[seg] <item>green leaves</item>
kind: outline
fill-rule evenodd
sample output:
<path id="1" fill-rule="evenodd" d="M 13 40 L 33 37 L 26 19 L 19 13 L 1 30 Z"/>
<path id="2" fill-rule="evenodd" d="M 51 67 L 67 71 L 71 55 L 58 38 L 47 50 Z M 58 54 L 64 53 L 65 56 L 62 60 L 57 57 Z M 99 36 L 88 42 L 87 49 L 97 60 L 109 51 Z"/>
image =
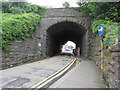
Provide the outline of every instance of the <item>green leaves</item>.
<path id="1" fill-rule="evenodd" d="M 103 28 L 106 28 L 107 21 L 105 20 L 94 20 L 92 24 L 92 32 L 96 34 L 97 34 L 98 30 L 98 26 L 101 24 L 102 24 L 106 27 Z"/>
<path id="2" fill-rule="evenodd" d="M 118 31 L 118 30 L 120 27 L 118 23 L 117 24 L 112 22 L 111 22 L 109 23 L 108 24 L 106 29 L 106 33 L 104 39 L 103 38 L 104 42 L 105 48 L 107 48 L 112 45 L 116 43 L 116 39 L 118 39 L 118 34 L 119 36 Z"/>
<path id="3" fill-rule="evenodd" d="M 47 8 L 37 5 L 32 4 L 25 2 L 2 2 L 2 12 L 5 13 L 12 13 L 17 14 L 30 13 L 35 13 L 40 15 L 44 15 L 43 14 L 46 10 Z"/>
<path id="4" fill-rule="evenodd" d="M 16 14 L 21 14 L 25 12 L 24 10 L 19 7 L 11 7 L 10 9 L 11 13 Z"/>
<path id="5" fill-rule="evenodd" d="M 5 15 L 3 14 L 2 30 L 2 40 L 3 38 L 2 43 L 3 50 L 10 50 L 9 47 L 9 40 L 16 40 L 25 39 L 26 37 L 33 36 L 33 32 L 36 30 L 37 24 L 38 24 L 40 20 L 40 16 L 36 14 L 30 13 L 26 13 L 28 14 L 24 14 L 18 15 L 19 14 L 11 15 L 10 14 L 10 18 L 8 13 L 8 18 L 6 13 Z"/>
<path id="6" fill-rule="evenodd" d="M 40 18 L 44 15 L 47 9 L 47 8 L 37 5 L 32 4 L 25 2 L 2 2 L 2 13 L 3 11 L 2 18 L 2 31 L 0 31 L 0 34 L 2 34 L 2 49 L 6 51 L 9 51 L 10 50 L 9 45 L 9 41 L 12 40 L 18 40 L 25 39 L 27 37 L 33 37 L 34 33 L 34 32 L 36 29 L 37 28 L 37 24 L 40 22 Z"/>
<path id="7" fill-rule="evenodd" d="M 94 18 L 95 19 L 100 19 L 98 20 L 102 19 L 105 19 L 106 18 L 113 21 L 118 22 L 120 21 L 120 17 L 118 17 L 120 12 L 120 10 L 119 12 L 120 4 L 117 2 L 84 2 L 83 4 L 79 4 L 80 6 L 81 7 L 75 9 L 79 11 L 80 11 L 80 12 L 88 15 Z"/>
<path id="8" fill-rule="evenodd" d="M 86 14 L 90 16 L 94 19 L 92 22 L 92 31 L 94 35 L 98 34 L 98 26 L 101 24 L 105 25 L 104 26 L 104 32 L 102 36 L 104 45 L 104 49 L 105 47 L 106 49 L 110 46 L 116 43 L 116 39 L 118 39 L 118 30 L 120 27 L 120 23 L 116 23 L 119 22 L 120 22 L 120 16 L 119 18 L 120 9 L 119 11 L 120 5 L 118 2 L 83 2 L 85 3 L 78 2 L 79 6 L 80 7 L 75 8 L 75 9 L 84 14 Z"/>
<path id="9" fill-rule="evenodd" d="M 103 36 L 102 34 L 103 38 L 104 47 L 107 48 L 112 45 L 116 43 L 116 39 L 118 38 L 118 29 L 120 28 L 120 24 L 118 23 L 116 23 L 111 21 L 101 20 L 94 20 L 92 24 L 92 30 L 93 34 L 97 34 L 98 30 L 98 26 L 101 24 L 105 25 L 104 26 L 104 33 Z"/>

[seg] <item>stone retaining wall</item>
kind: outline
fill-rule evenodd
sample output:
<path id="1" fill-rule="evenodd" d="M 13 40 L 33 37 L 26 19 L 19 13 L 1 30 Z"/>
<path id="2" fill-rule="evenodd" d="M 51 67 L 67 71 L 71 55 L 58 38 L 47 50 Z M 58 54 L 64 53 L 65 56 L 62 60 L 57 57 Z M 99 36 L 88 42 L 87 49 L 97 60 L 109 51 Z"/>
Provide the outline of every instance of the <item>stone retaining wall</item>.
<path id="1" fill-rule="evenodd" d="M 120 47 L 120 42 L 117 44 L 112 46 L 108 49 L 107 50 L 103 50 L 104 54 L 103 58 L 102 56 L 101 58 L 101 52 L 102 50 L 100 41 L 100 37 L 98 36 L 97 36 L 93 38 L 92 47 L 90 55 L 92 56 L 89 58 L 95 61 L 97 66 L 102 70 L 104 79 L 105 79 L 106 83 L 106 85 L 107 85 L 112 88 L 118 88 L 120 80 L 119 74 L 120 66 L 120 50 L 119 45 Z"/>
<path id="2" fill-rule="evenodd" d="M 119 74 L 120 68 L 120 47 L 119 49 L 120 43 L 119 43 L 116 45 L 111 46 L 109 50 L 110 50 L 111 54 L 111 56 L 107 65 L 108 69 L 107 67 L 108 71 L 106 75 L 109 77 L 108 82 L 110 85 L 110 86 L 114 88 L 114 87 L 118 87 L 120 84 L 120 74 L 119 76 L 120 72 Z"/>
<path id="3" fill-rule="evenodd" d="M 19 41 L 12 41 L 10 44 L 10 48 L 11 48 L 10 52 L 4 52 L 3 50 L 2 55 L 2 60 L 1 64 L 2 68 L 3 69 L 15 66 L 20 65 L 27 62 L 35 61 L 42 58 L 41 52 L 36 51 L 38 50 L 38 46 L 36 42 L 36 39 L 34 38 L 27 38 L 27 39 Z"/>
<path id="4" fill-rule="evenodd" d="M 15 66 L 20 65 L 24 63 L 31 62 L 38 60 L 40 60 L 49 56 L 51 52 L 48 51 L 50 48 L 48 44 L 47 44 L 48 42 L 47 29 L 51 27 L 51 26 L 61 22 L 67 21 L 65 22 L 73 22 L 81 26 L 82 30 L 86 32 L 87 32 L 84 36 L 83 41 L 84 43 L 82 52 L 83 51 L 84 51 L 83 55 L 88 56 L 89 52 L 88 52 L 90 48 L 89 42 L 91 38 L 90 38 L 91 26 L 90 24 L 91 20 L 90 18 L 83 15 L 79 12 L 75 10 L 71 9 L 64 8 L 62 9 L 58 8 L 60 9 L 52 9 L 48 10 L 45 16 L 41 19 L 40 24 L 38 30 L 36 30 L 34 37 L 35 38 L 26 38 L 25 40 L 15 41 L 11 41 L 10 43 L 11 51 L 7 52 L 2 51 L 2 59 L 0 64 L 1 64 L 0 66 L 2 66 L 1 69 L 3 69 Z M 82 28 L 83 27 L 85 28 Z"/>

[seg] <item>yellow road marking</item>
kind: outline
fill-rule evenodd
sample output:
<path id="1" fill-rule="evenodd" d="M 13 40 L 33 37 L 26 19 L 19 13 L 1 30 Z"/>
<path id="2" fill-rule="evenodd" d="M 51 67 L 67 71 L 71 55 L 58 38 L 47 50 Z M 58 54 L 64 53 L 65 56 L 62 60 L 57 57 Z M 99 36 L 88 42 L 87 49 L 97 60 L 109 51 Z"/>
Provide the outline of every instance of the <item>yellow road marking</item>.
<path id="1" fill-rule="evenodd" d="M 34 88 L 38 86 L 44 82 L 48 79 L 55 75 L 61 71 L 65 68 L 71 63 L 75 60 L 74 59 L 71 61 L 69 61 L 69 63 L 59 70 L 50 76 L 49 76 L 45 79 L 41 81 L 35 85 L 30 88 Z"/>
<path id="2" fill-rule="evenodd" d="M 75 60 L 69 65 L 67 66 L 69 67 L 67 67 L 62 71 L 54 76 L 54 77 L 50 79 L 46 82 L 42 84 L 40 84 L 42 85 L 37 87 L 40 88 L 44 86 L 48 83 L 50 82 L 48 81 L 52 81 L 50 80 L 54 79 L 62 74 L 72 66 Z"/>

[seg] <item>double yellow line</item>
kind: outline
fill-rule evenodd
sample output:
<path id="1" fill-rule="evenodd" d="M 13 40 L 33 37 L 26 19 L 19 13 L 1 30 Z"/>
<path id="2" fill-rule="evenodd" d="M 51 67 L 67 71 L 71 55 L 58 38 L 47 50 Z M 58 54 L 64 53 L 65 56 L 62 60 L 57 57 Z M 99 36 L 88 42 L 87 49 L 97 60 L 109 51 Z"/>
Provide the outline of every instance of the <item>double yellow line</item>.
<path id="1" fill-rule="evenodd" d="M 66 68 L 70 66 L 72 66 L 72 65 L 76 60 L 77 59 L 72 59 L 74 60 L 69 61 L 69 63 L 59 70 L 45 79 L 33 86 L 30 88 L 36 88 L 47 81 L 48 80 L 52 78 L 52 77 L 57 75 L 58 74 Z"/>

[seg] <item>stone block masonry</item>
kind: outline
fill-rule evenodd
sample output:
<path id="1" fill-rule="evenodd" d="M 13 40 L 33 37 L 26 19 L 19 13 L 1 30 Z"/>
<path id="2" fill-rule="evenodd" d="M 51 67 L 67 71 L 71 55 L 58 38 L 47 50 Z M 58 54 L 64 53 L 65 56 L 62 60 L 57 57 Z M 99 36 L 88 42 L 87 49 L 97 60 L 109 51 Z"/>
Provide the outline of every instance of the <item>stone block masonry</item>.
<path id="1" fill-rule="evenodd" d="M 120 47 L 120 42 L 117 43 L 117 44 L 110 47 L 108 48 L 110 49 L 104 50 L 104 57 L 101 57 L 101 47 L 100 40 L 99 36 L 97 36 L 93 38 L 92 47 L 91 51 L 90 58 L 96 62 L 97 66 L 101 69 L 101 63 L 103 63 L 103 70 L 102 68 L 103 75 L 107 85 L 109 86 L 107 87 L 113 88 L 117 88 L 119 87 L 120 79 L 119 75 L 120 71 L 119 72 L 120 68 L 120 50 L 119 45 Z"/>
<path id="2" fill-rule="evenodd" d="M 92 36 L 91 27 L 91 18 L 81 14 L 81 13 L 70 8 L 59 8 L 55 9 L 49 9 L 46 14 L 45 17 L 42 18 L 40 22 L 39 27 L 34 34 L 34 38 L 26 38 L 25 40 L 15 41 L 11 41 L 10 43 L 11 51 L 7 52 L 2 51 L 2 59 L 0 62 L 1 65 L 0 66 L 2 66 L 0 69 L 4 69 L 20 65 L 25 63 L 37 61 L 48 57 L 53 56 L 59 53 L 60 53 L 61 46 L 67 42 L 65 41 L 72 41 L 76 43 L 76 48 L 80 47 L 81 49 L 81 54 L 82 56 L 90 58 L 90 59 L 95 61 L 99 68 L 100 66 L 101 68 L 101 61 L 104 61 L 104 69 L 102 70 L 104 77 L 105 75 L 106 82 L 110 87 L 117 88 L 119 84 L 120 80 L 120 78 L 118 74 L 120 66 L 120 51 L 118 47 L 120 44 L 112 46 L 110 50 L 109 49 L 110 53 L 109 55 L 105 55 L 104 59 L 100 57 L 101 53 L 101 47 L 100 40 L 97 35 L 96 37 Z"/>
<path id="3" fill-rule="evenodd" d="M 45 17 L 42 18 L 40 22 L 39 27 L 34 34 L 34 38 L 26 38 L 25 40 L 15 41 L 11 41 L 10 44 L 10 48 L 11 48 L 10 52 L 4 52 L 3 50 L 2 54 L 1 69 L 9 68 L 12 67 L 20 65 L 26 63 L 35 61 L 40 60 L 47 57 L 56 55 L 56 54 L 60 53 L 60 49 L 62 44 L 64 44 L 67 40 L 71 40 L 75 42 L 78 45 L 76 46 L 80 46 L 82 51 L 81 52 L 83 56 L 88 57 L 89 57 L 90 50 L 91 46 L 90 44 L 91 40 L 91 18 L 84 15 L 77 11 L 70 8 L 58 8 L 56 9 L 49 9 L 46 14 Z"/>

